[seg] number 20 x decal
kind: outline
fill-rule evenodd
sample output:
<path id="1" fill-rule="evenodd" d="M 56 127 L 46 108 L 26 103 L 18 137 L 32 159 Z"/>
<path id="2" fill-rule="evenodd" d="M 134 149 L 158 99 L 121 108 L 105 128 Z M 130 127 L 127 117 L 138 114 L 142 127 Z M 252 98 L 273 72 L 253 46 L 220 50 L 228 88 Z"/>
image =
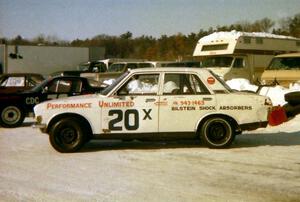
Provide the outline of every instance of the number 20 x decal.
<path id="1" fill-rule="evenodd" d="M 115 109 L 117 110 L 110 110 L 108 113 L 109 116 L 115 116 L 116 114 L 116 117 L 109 121 L 108 126 L 109 130 L 121 131 L 124 128 L 121 126 L 116 126 L 116 125 L 124 120 L 124 126 L 126 130 L 137 130 L 139 127 L 139 111 L 134 109 L 129 109 L 124 111 Z M 143 109 L 144 115 L 143 121 L 144 120 L 148 120 L 146 119 L 152 120 L 152 118 L 150 115 L 152 109 L 147 109 L 149 110 Z M 130 116 L 132 119 L 131 123 L 130 121 Z"/>

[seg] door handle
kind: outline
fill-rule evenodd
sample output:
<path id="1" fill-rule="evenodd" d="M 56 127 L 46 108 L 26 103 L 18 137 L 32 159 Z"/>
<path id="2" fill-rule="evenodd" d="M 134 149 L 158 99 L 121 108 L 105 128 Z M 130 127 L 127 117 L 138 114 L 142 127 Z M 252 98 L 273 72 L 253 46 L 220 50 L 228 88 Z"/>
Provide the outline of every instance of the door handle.
<path id="1" fill-rule="evenodd" d="M 146 103 L 149 102 L 155 102 L 157 100 L 153 98 L 148 98 L 147 100 L 146 98 Z"/>
<path id="2" fill-rule="evenodd" d="M 205 97 L 204 96 L 203 101 L 211 101 L 213 99 L 209 97 Z"/>

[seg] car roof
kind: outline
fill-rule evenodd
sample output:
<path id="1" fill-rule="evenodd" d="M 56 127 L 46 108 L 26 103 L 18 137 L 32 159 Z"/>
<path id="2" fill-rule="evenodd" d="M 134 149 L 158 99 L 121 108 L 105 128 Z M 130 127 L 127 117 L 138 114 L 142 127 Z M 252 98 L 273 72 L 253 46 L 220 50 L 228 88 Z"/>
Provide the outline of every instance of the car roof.
<path id="1" fill-rule="evenodd" d="M 3 73 L 5 74 L 1 74 L 1 76 L 39 76 L 44 77 L 40 74 L 36 73 Z"/>
<path id="2" fill-rule="evenodd" d="M 282 54 L 274 56 L 277 58 L 286 57 L 300 57 L 300 52 L 296 52 L 298 53 L 294 53 Z"/>
<path id="3" fill-rule="evenodd" d="M 206 72 L 210 71 L 204 68 L 198 68 L 182 67 L 161 67 L 155 68 L 151 67 L 153 68 L 143 68 L 131 69 L 130 72 L 134 72 L 132 73 L 139 72 L 170 72 Z"/>
<path id="4" fill-rule="evenodd" d="M 74 76 L 70 75 L 62 76 L 58 75 L 56 76 L 50 77 L 50 79 L 55 79 L 59 78 L 66 79 L 88 79 L 86 77 Z"/>

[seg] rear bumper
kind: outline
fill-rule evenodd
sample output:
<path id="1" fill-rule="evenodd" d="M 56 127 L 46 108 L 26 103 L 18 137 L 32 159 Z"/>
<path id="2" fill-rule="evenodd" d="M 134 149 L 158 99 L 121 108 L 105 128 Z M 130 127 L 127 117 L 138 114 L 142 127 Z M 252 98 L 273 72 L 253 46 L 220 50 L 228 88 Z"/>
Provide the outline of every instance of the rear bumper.
<path id="1" fill-rule="evenodd" d="M 240 127 L 243 131 L 246 130 L 254 130 L 260 128 L 266 128 L 268 124 L 268 121 L 263 121 L 265 122 L 257 122 L 244 124 L 240 125 Z"/>

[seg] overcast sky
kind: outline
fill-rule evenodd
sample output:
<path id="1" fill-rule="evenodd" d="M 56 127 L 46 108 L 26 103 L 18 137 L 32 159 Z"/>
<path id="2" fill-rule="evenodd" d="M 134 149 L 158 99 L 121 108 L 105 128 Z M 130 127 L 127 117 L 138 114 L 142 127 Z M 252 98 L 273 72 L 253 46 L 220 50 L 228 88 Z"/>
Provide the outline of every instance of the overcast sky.
<path id="1" fill-rule="evenodd" d="M 159 37 L 164 34 L 168 35 L 172 35 L 179 32 L 186 34 L 193 32 L 197 33 L 201 29 L 206 30 L 206 28 L 232 24 L 241 21 L 247 21 L 252 22 L 267 17 L 277 22 L 280 18 L 291 17 L 300 12 L 300 0 L 0 0 L 0 37 L 13 38 L 20 34 L 23 38 L 33 38 L 41 34 L 48 36 L 55 36 L 61 39 L 67 40 L 82 39 L 90 38 L 99 34 L 118 35 L 122 34 L 128 31 L 132 32 L 134 37 L 145 35 L 150 35 L 154 37 Z"/>

